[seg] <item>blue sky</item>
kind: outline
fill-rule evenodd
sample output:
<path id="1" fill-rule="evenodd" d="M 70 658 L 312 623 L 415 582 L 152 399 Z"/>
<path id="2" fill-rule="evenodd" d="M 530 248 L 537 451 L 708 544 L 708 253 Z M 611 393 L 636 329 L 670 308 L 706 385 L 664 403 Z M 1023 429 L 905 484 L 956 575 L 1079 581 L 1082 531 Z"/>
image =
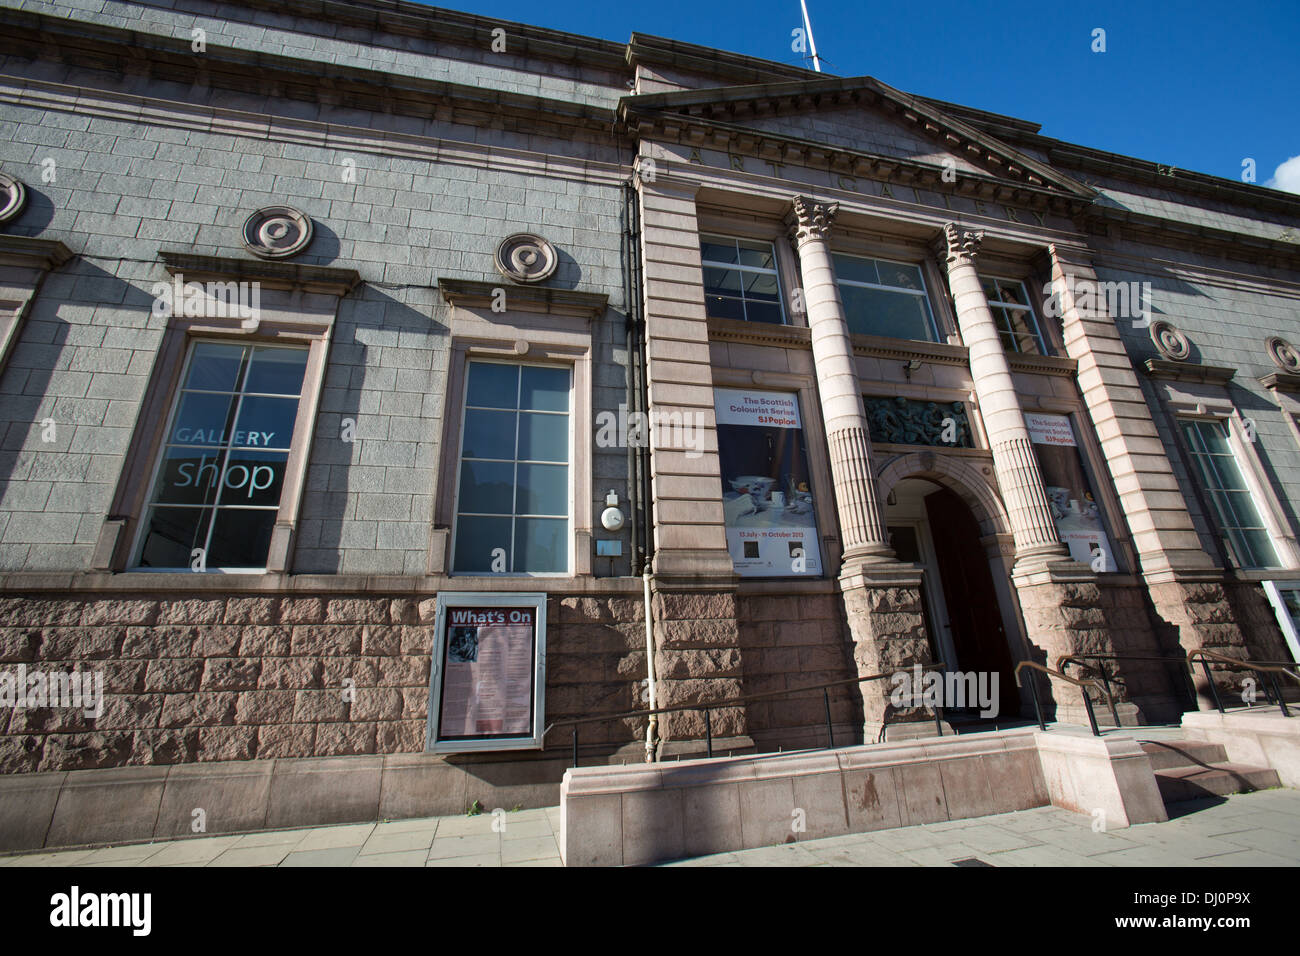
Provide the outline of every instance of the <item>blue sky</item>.
<path id="1" fill-rule="evenodd" d="M 1300 191 L 1300 0 L 1169 0 L 916 0 L 906 3 L 871 0 L 807 0 L 823 69 L 840 76 L 871 75 L 899 89 L 1039 122 L 1045 135 L 1101 149 L 1239 180 L 1244 158 L 1255 159 L 1257 181 L 1264 184 L 1285 161 L 1295 156 L 1277 185 Z M 802 59 L 791 48 L 791 30 L 802 25 L 798 0 L 655 0 L 651 2 L 560 2 L 544 5 L 518 0 L 460 0 L 436 5 L 623 42 L 634 30 L 789 63 Z M 1093 53 L 1093 29 L 1105 29 L 1106 52 Z"/>

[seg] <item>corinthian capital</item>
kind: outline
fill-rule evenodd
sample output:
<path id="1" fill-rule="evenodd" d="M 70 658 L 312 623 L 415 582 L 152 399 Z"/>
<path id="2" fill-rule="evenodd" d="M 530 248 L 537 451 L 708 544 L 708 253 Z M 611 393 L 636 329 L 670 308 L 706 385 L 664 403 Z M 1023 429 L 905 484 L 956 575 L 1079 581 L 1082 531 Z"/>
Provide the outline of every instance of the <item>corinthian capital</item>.
<path id="1" fill-rule="evenodd" d="M 943 226 L 947 249 L 947 263 L 949 267 L 955 264 L 973 264 L 975 258 L 984 237 L 984 231 L 962 232 L 955 223 L 949 222 Z"/>
<path id="2" fill-rule="evenodd" d="M 828 203 L 817 201 L 805 196 L 798 196 L 793 199 L 793 211 L 787 221 L 792 238 L 796 245 L 812 239 L 825 240 L 829 235 L 830 229 L 838 208 L 838 203 Z"/>

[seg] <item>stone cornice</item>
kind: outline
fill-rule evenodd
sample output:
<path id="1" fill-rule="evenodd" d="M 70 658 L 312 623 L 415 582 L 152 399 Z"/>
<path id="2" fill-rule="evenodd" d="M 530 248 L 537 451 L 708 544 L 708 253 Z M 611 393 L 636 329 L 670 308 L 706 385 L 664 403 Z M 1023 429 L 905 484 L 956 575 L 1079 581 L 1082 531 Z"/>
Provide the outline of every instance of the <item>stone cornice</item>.
<path id="1" fill-rule="evenodd" d="M 444 299 L 454 307 L 461 307 L 492 310 L 493 304 L 499 299 L 497 290 L 504 290 L 507 308 L 512 311 L 524 311 L 576 316 L 593 319 L 603 316 L 608 306 L 608 295 L 552 288 L 545 286 L 512 284 L 504 281 L 496 283 L 448 278 L 439 278 L 436 283 Z"/>
<path id="2" fill-rule="evenodd" d="M 1039 355 L 1027 353 L 1007 353 L 1006 358 L 1012 371 L 1064 377 L 1072 377 L 1077 374 L 1078 363 L 1075 359 L 1061 356 Z"/>
<path id="3" fill-rule="evenodd" d="M 256 282 L 267 288 L 329 294 L 341 297 L 351 291 L 361 280 L 357 270 L 253 259 L 240 259 L 192 254 L 174 250 L 162 250 L 158 255 L 169 275 L 182 277 L 183 281 L 218 281 Z"/>
<path id="4" fill-rule="evenodd" d="M 1277 371 L 1261 377 L 1258 381 L 1267 388 L 1271 390 L 1300 394 L 1300 375 Z"/>
<path id="5" fill-rule="evenodd" d="M 0 234 L 0 265 L 27 267 L 46 270 L 60 266 L 71 258 L 73 253 L 60 241 L 4 234 Z"/>
<path id="6" fill-rule="evenodd" d="M 707 322 L 709 340 L 716 341 L 811 350 L 811 331 L 807 327 L 748 322 L 731 319 L 709 318 Z"/>
<path id="7" fill-rule="evenodd" d="M 793 78 L 798 79 L 826 76 L 804 68 L 715 49 L 634 31 L 626 48 L 626 62 L 634 68 L 641 63 L 665 65 L 679 69 L 742 82 L 761 82 Z"/>
<path id="8" fill-rule="evenodd" d="M 6 30 L 0 33 L 0 53 L 66 62 L 82 69 L 97 69 L 111 74 L 143 76 L 156 80 L 308 102 L 318 101 L 351 109 L 411 116 L 467 125 L 511 129 L 511 121 L 530 132 L 549 131 L 560 137 L 572 136 L 575 127 L 606 136 L 614 118 L 611 110 L 579 103 L 403 75 L 398 73 L 329 64 L 329 83 L 322 82 L 317 61 L 208 44 L 204 56 L 196 59 L 188 38 L 180 39 L 28 12 L 6 10 Z"/>
<path id="9" fill-rule="evenodd" d="M 1147 374 L 1156 379 L 1213 384 L 1225 384 L 1233 378 L 1236 370 L 1231 368 L 1153 358 L 1145 361 L 1144 366 Z"/>
<path id="10" fill-rule="evenodd" d="M 960 366 L 969 366 L 969 351 L 965 346 L 900 339 L 868 335 L 850 335 L 851 341 L 855 355 L 910 361 L 914 359 L 937 364 Z"/>
<path id="11" fill-rule="evenodd" d="M 994 137 L 934 107 L 929 101 L 901 92 L 871 77 L 821 78 L 788 82 L 663 93 L 625 97 L 619 102 L 619 117 L 635 129 L 649 115 L 658 112 L 694 121 L 736 126 L 752 137 L 769 138 L 769 134 L 744 128 L 745 119 L 790 113 L 809 114 L 821 109 L 851 107 L 881 111 L 947 150 L 999 173 L 986 178 L 1011 184 L 1056 192 L 1087 203 L 1096 195 L 1091 188 L 1014 149 Z"/>
<path id="12" fill-rule="evenodd" d="M 1268 238 L 1202 225 L 1182 222 L 1152 215 L 1100 205 L 1092 205 L 1080 219 L 1088 233 L 1117 239 L 1154 242 L 1161 245 L 1269 266 L 1294 270 L 1300 263 L 1300 229 L 1296 241 Z"/>

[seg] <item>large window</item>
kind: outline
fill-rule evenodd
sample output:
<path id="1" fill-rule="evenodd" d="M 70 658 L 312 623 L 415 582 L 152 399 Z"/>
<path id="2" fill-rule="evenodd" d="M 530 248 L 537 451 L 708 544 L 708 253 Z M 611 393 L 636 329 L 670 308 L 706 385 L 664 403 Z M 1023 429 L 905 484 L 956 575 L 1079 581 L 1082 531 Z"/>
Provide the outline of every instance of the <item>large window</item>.
<path id="1" fill-rule="evenodd" d="M 724 318 L 776 324 L 785 323 L 773 244 L 766 242 L 705 235 L 700 238 L 707 315 L 712 318 Z"/>
<path id="2" fill-rule="evenodd" d="M 196 571 L 264 569 L 278 511 L 298 414 L 308 356 L 307 348 L 232 344 L 198 340 L 190 346 L 179 390 L 173 404 L 138 543 L 135 564 L 140 568 Z"/>
<path id="3" fill-rule="evenodd" d="M 1277 554 L 1229 444 L 1226 424 L 1218 421 L 1196 420 L 1181 420 L 1179 424 L 1203 489 L 1206 493 L 1233 560 L 1242 568 L 1278 567 Z"/>
<path id="4" fill-rule="evenodd" d="M 833 257 L 835 273 L 850 333 L 937 342 L 938 336 L 921 269 L 918 265 L 837 254 Z"/>
<path id="5" fill-rule="evenodd" d="M 986 277 L 981 277 L 981 282 L 1005 351 L 1035 354 L 1047 354 L 1034 313 L 1024 286 L 1020 281 Z"/>
<path id="6" fill-rule="evenodd" d="M 570 368 L 471 361 L 468 367 L 456 516 L 453 570 L 459 573 L 568 573 L 571 510 L 570 457 L 572 443 L 570 424 L 571 372 Z"/>

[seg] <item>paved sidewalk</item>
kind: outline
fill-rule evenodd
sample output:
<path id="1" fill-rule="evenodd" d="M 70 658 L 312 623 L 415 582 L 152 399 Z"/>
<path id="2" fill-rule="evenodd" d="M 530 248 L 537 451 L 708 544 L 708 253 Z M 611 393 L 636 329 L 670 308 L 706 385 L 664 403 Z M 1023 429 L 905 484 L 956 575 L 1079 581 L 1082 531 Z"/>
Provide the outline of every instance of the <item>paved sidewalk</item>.
<path id="1" fill-rule="evenodd" d="M 974 819 L 857 834 L 716 855 L 664 864 L 668 866 L 1157 866 L 1169 867 L 1286 866 L 1300 865 L 1300 791 L 1281 789 L 1174 805 L 1169 823 L 1144 825 L 1106 832 L 1093 832 L 1091 818 L 1050 807 Z M 373 824 L 335 826 L 0 857 L 0 866 L 558 866 L 559 807 L 509 813 L 420 819 Z"/>

